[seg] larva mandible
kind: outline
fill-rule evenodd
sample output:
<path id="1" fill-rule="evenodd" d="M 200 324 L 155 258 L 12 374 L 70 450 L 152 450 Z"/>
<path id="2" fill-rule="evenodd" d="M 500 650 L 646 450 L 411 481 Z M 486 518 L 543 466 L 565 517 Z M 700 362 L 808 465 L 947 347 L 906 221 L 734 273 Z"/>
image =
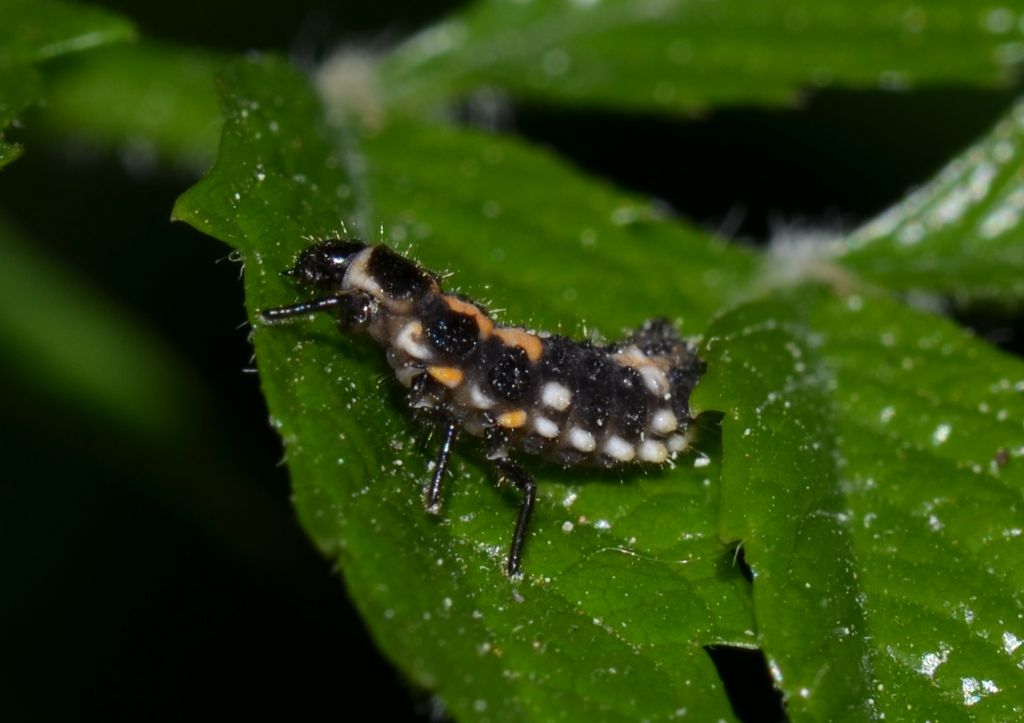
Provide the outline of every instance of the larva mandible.
<path id="1" fill-rule="evenodd" d="M 284 272 L 318 296 L 310 301 L 264 310 L 259 315 L 268 324 L 326 311 L 334 316 L 343 333 L 366 333 L 382 346 L 399 382 L 409 389 L 412 408 L 425 411 L 442 431 L 442 444 L 425 497 L 428 511 L 439 511 L 442 484 L 456 438 L 460 432 L 484 439 L 496 475 L 513 483 L 523 496 L 505 570 L 512 577 L 520 568 L 526 532 L 536 499 L 536 482 L 511 456 L 514 451 L 541 456 L 566 466 L 591 464 L 606 467 L 636 463 L 665 464 L 688 447 L 687 429 L 692 422 L 688 399 L 701 373 L 702 362 L 666 319 L 652 319 L 620 342 L 604 345 L 497 324 L 479 304 L 459 295 L 443 292 L 437 277 L 384 245 L 367 245 L 357 240 L 329 239 L 315 243 L 300 253 L 293 268 Z"/>

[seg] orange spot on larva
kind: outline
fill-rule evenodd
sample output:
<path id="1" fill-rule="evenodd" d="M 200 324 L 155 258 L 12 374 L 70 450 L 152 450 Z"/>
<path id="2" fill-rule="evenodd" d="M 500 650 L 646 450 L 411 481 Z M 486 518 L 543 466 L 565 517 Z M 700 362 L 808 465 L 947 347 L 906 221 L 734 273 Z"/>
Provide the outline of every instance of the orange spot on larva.
<path id="1" fill-rule="evenodd" d="M 426 369 L 430 376 L 448 388 L 453 388 L 461 384 L 464 377 L 463 372 L 459 369 L 454 367 L 434 366 L 431 366 Z"/>
<path id="2" fill-rule="evenodd" d="M 494 330 L 494 335 L 499 337 L 505 344 L 522 348 L 526 353 L 529 360 L 535 362 L 541 358 L 543 349 L 541 340 L 538 336 L 517 328 L 499 328 Z"/>
<path id="3" fill-rule="evenodd" d="M 455 312 L 473 317 L 477 324 L 481 338 L 485 338 L 490 335 L 494 327 L 494 323 L 483 311 L 473 304 L 465 301 L 453 295 L 447 295 L 443 298 L 451 310 Z"/>
<path id="4" fill-rule="evenodd" d="M 499 426 L 510 429 L 515 429 L 525 425 L 527 418 L 527 414 L 524 410 L 520 409 L 498 415 L 497 422 Z"/>

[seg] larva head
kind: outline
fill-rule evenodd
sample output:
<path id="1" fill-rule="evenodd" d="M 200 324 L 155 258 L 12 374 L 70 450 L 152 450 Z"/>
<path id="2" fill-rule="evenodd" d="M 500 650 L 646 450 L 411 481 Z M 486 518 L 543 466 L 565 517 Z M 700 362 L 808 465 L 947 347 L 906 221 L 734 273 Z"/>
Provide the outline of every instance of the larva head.
<path id="1" fill-rule="evenodd" d="M 305 249 L 298 257 L 294 267 L 286 272 L 304 286 L 328 292 L 343 292 L 343 284 L 346 273 L 352 261 L 359 252 L 366 248 L 365 244 L 356 240 L 331 239 L 319 242 Z"/>

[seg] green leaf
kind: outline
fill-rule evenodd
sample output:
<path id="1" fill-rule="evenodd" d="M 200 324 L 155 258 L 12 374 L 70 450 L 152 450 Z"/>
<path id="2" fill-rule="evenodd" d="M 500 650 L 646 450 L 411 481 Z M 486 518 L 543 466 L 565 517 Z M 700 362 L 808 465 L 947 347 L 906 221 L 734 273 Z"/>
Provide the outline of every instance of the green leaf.
<path id="1" fill-rule="evenodd" d="M 0 0 L 0 126 L 0 169 L 22 153 L 21 146 L 3 140 L 2 133 L 27 107 L 41 99 L 41 83 L 33 65 L 69 53 L 134 38 L 134 29 L 130 22 L 108 11 L 77 3 L 68 3 L 55 0 Z"/>
<path id="2" fill-rule="evenodd" d="M 40 84 L 38 75 L 32 68 L 8 68 L 0 67 L 0 131 L 10 126 L 31 102 L 38 97 Z M 0 168 L 19 157 L 24 150 L 20 144 L 6 142 L 0 133 Z"/>
<path id="3" fill-rule="evenodd" d="M 416 683 L 435 691 L 458 718 L 664 719 L 683 712 L 700 720 L 733 717 L 704 644 L 751 645 L 749 589 L 715 532 L 717 441 L 713 429 L 700 441 L 705 453 L 665 472 L 608 474 L 536 466 L 541 495 L 527 547 L 524 579 L 510 582 L 502 573 L 518 496 L 496 488 L 471 439 L 460 447 L 439 519 L 426 515 L 420 496 L 433 443 L 423 444 L 379 350 L 362 338 L 345 338 L 324 318 L 288 326 L 253 325 L 257 359 L 273 420 L 284 438 L 301 521 L 323 550 L 337 557 L 354 600 L 383 649 Z M 732 281 L 753 271 L 751 258 L 658 215 L 649 206 L 582 177 L 550 157 L 508 139 L 443 128 L 392 126 L 365 140 L 351 127 L 329 128 L 310 89 L 291 68 L 274 60 L 253 60 L 230 67 L 222 82 L 226 120 L 219 157 L 208 176 L 179 200 L 174 215 L 236 247 L 245 259 L 249 311 L 295 301 L 299 294 L 280 275 L 310 238 L 337 232 L 346 218 L 365 232 L 383 221 L 385 234 L 436 266 L 453 270 L 447 285 L 485 294 L 511 318 L 574 328 L 582 308 L 608 331 L 678 307 L 697 330 L 732 293 Z"/>
<path id="4" fill-rule="evenodd" d="M 16 160 L 23 153 L 23 148 L 17 144 L 12 144 L 0 141 L 0 168 L 2 168 L 14 160 Z"/>
<path id="5" fill-rule="evenodd" d="M 901 291 L 924 291 L 953 298 L 960 304 L 983 302 L 1016 310 L 1024 303 L 1024 183 L 1024 102 L 1018 101 L 991 133 L 946 166 L 933 180 L 851 236 L 847 250 L 838 261 L 867 280 Z"/>
<path id="6" fill-rule="evenodd" d="M 694 397 L 698 408 L 723 409 L 722 535 L 741 540 L 753 572 L 758 635 L 793 719 L 1018 719 L 1024 710 L 1024 649 L 1024 573 L 1019 564 L 1024 537 L 1024 364 L 994 350 L 940 318 L 907 309 L 883 297 L 852 295 L 842 300 L 821 289 L 804 287 L 774 300 L 748 304 L 714 322 L 704 348 L 709 371 Z"/>
<path id="7" fill-rule="evenodd" d="M 157 161 L 196 171 L 206 170 L 215 155 L 221 120 L 213 77 L 224 60 L 212 53 L 150 43 L 136 45 L 115 46 L 76 56 L 49 68 L 46 77 L 47 111 L 37 121 L 44 132 L 63 137 L 71 137 L 114 150 L 130 162 L 141 164 Z"/>
<path id="8" fill-rule="evenodd" d="M 873 711 L 864 704 L 870 696 L 870 681 L 860 676 L 868 632 L 857 604 L 850 547 L 838 519 L 844 508 L 834 461 L 836 437 L 823 374 L 806 341 L 809 332 L 799 320 L 799 309 L 793 304 L 764 302 L 743 307 L 713 324 L 702 355 L 708 363 L 708 372 L 698 388 L 695 404 L 727 412 L 723 422 L 724 456 L 721 505 L 723 537 L 741 542 L 754 576 L 758 634 L 777 683 L 789 698 L 789 711 L 827 718 L 867 719 Z"/>
<path id="9" fill-rule="evenodd" d="M 209 176 L 180 199 L 174 214 L 239 249 L 246 262 L 246 290 L 264 391 L 285 444 L 302 523 L 326 553 L 337 556 L 352 595 L 381 646 L 415 682 L 436 692 L 458 718 L 662 718 L 683 710 L 699 719 L 732 716 L 702 645 L 762 646 L 793 719 L 1018 719 L 1024 711 L 1024 582 L 1019 564 L 1024 526 L 1024 366 L 942 319 L 903 307 L 874 288 L 860 288 L 837 266 L 819 275 L 833 286 L 775 290 L 754 255 L 720 244 L 640 200 L 589 180 L 548 155 L 513 140 L 462 129 L 396 120 L 369 131 L 342 114 L 328 121 L 304 79 L 278 60 L 253 59 L 230 67 L 221 83 L 226 119 L 219 156 Z M 659 313 L 681 319 L 687 332 L 704 332 L 708 370 L 693 403 L 707 413 L 693 463 L 657 473 L 597 475 L 585 470 L 536 467 L 542 494 L 528 546 L 524 580 L 510 582 L 500 575 L 517 496 L 496 490 L 470 439 L 460 449 L 441 519 L 425 516 L 419 494 L 432 449 L 403 411 L 404 398 L 372 343 L 342 336 L 325 317 L 276 328 L 259 325 L 254 312 L 304 297 L 280 276 L 311 238 L 350 233 L 394 244 L 432 268 L 451 272 L 445 285 L 490 301 L 509 322 L 574 332 L 584 322 L 608 337 Z M 740 543 L 755 576 L 753 596 L 733 565 L 729 542 Z M 1011 241 L 974 249 L 1004 262 Z M 1005 155 L 988 141 L 969 160 Z M 989 298 L 1012 299 L 1013 287 L 1004 279 Z M 709 419 L 723 411 L 721 447 Z"/>
<path id="10" fill-rule="evenodd" d="M 380 87 L 390 103 L 416 108 L 427 102 L 445 102 L 483 87 L 496 88 L 522 98 L 627 109 L 687 112 L 713 105 L 790 103 L 804 88 L 837 85 L 845 87 L 901 89 L 922 84 L 993 84 L 1007 80 L 1024 55 L 1024 48 L 1014 9 L 948 0 L 926 3 L 885 0 L 772 0 L 753 3 L 738 0 L 484 0 L 408 41 L 381 62 Z"/>
<path id="11" fill-rule="evenodd" d="M 129 21 L 107 10 L 80 3 L 71 3 L 58 0 L 0 0 L 0 14 L 5 19 L 0 28 L 0 65 L 7 66 L 33 64 L 69 53 L 88 49 L 111 43 L 132 40 L 135 36 L 134 27 Z"/>
<path id="12" fill-rule="evenodd" d="M 579 172 L 547 154 L 506 138 L 447 126 L 395 124 L 362 143 L 369 170 L 365 183 L 375 209 L 374 229 L 379 222 L 390 242 L 410 247 L 428 267 L 459 270 L 452 283 L 476 298 L 486 298 L 502 290 L 495 303 L 511 321 L 574 333 L 585 326 L 611 338 L 655 315 L 677 318 L 688 333 L 699 333 L 713 314 L 735 296 L 757 269 L 755 256 L 664 215 L 646 199 L 628 195 L 593 180 L 583 181 Z"/>

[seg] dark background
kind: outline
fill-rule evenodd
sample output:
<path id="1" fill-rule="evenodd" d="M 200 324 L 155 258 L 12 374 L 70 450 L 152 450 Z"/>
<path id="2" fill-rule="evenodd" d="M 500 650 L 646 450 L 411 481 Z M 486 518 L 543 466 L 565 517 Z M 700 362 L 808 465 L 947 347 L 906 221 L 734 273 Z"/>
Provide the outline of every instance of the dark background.
<path id="1" fill-rule="evenodd" d="M 195 180 L 179 172 L 130 173 L 112 157 L 74 158 L 58 149 L 30 145 L 25 156 L 0 173 L 0 212 L 54 259 L 90 281 L 113 303 L 130 310 L 187 366 L 199 398 L 191 447 L 170 450 L 55 394 L 21 383 L 16 366 L 0 361 L 5 428 L 0 449 L 9 471 L 0 487 L 0 561 L 5 579 L 0 614 L 0 715 L 5 720 L 85 718 L 168 720 L 279 714 L 302 720 L 322 715 L 340 719 L 371 706 L 374 717 L 428 717 L 434 709 L 427 695 L 409 688 L 376 652 L 330 565 L 308 543 L 291 513 L 286 469 L 251 367 L 239 273 L 223 245 L 167 218 L 175 197 Z M 798 109 L 723 109 L 684 121 L 514 105 L 506 129 L 550 146 L 574 162 L 620 185 L 658 197 L 685 218 L 758 244 L 782 226 L 846 228 L 883 209 L 985 131 L 1010 104 L 1019 89 L 989 92 L 951 87 L 903 93 L 829 91 L 810 95 Z M 146 4 L 119 0 L 103 2 L 137 21 L 144 37 L 231 51 L 272 48 L 310 65 L 341 41 L 387 45 L 460 3 L 391 0 L 327 4 L 197 0 Z M 1011 319 L 964 318 L 1000 344 L 1021 352 Z M 739 656 L 740 687 L 758 659 Z M 754 703 L 748 719 L 772 718 L 771 709 Z"/>

